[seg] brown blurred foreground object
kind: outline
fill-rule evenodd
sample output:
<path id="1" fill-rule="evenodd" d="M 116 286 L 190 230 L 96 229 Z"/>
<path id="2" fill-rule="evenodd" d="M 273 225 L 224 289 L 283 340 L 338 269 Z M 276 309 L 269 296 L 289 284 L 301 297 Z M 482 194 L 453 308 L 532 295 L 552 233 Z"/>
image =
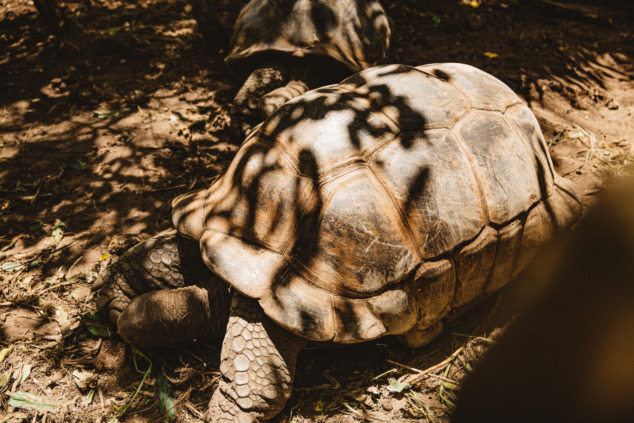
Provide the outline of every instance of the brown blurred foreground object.
<path id="1" fill-rule="evenodd" d="M 464 384 L 455 415 L 454 423 L 485 421 L 490 422 L 634 422 L 634 178 L 616 187 L 609 190 L 571 236 L 558 246 L 555 257 L 559 263 L 552 269 L 549 288 L 513 322 Z"/>

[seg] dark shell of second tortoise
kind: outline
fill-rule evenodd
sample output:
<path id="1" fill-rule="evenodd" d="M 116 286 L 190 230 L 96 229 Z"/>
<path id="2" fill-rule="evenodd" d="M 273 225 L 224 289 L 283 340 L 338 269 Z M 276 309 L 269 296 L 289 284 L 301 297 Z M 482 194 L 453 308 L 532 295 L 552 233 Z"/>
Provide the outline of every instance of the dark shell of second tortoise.
<path id="1" fill-rule="evenodd" d="M 252 0 L 242 10 L 236 21 L 228 53 L 225 62 L 230 69 L 245 77 L 252 69 L 254 63 L 263 55 L 282 54 L 297 57 L 308 56 L 330 58 L 354 72 L 385 62 L 389 47 L 390 31 L 388 20 L 383 8 L 378 0 Z"/>

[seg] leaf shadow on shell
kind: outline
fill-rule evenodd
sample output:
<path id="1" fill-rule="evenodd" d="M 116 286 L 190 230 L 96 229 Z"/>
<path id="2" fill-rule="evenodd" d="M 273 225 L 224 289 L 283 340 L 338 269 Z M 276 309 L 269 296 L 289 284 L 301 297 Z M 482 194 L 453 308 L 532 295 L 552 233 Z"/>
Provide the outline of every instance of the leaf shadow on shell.
<path id="1" fill-rule="evenodd" d="M 242 210 L 237 219 L 235 206 L 214 210 L 212 205 L 207 213 L 226 221 L 227 234 L 258 248 L 276 251 L 284 256 L 282 263 L 268 278 L 274 292 L 287 290 L 292 279 L 289 274 L 301 275 L 319 290 L 319 280 L 307 278 L 305 269 L 311 267 L 313 260 L 320 259 L 320 228 L 328 199 L 323 197 L 323 186 L 335 177 L 320 167 L 320 157 L 312 144 L 291 130 L 301 125 L 328 122 L 329 118 L 341 112 L 352 114 L 338 140 L 357 157 L 365 157 L 368 139 L 379 140 L 372 148 L 377 150 L 386 143 L 397 142 L 405 149 L 411 148 L 411 137 L 424 132 L 426 117 L 412 107 L 408 98 L 394 93 L 388 85 L 365 80 L 360 74 L 344 82 L 348 87 L 330 86 L 319 89 L 315 96 L 298 98 L 278 112 L 258 129 L 253 137 L 246 140 L 244 146 L 249 152 L 237 158 L 225 177 L 231 178 L 228 197 L 235 196 Z M 406 200 L 397 200 L 378 182 L 374 188 L 382 191 L 384 206 L 393 213 L 389 217 L 394 224 L 408 227 L 404 218 L 415 205 L 413 199 L 421 197 L 426 188 L 429 171 L 425 165 L 420 167 L 407 188 Z M 266 177 L 281 169 L 285 156 L 292 156 L 296 167 L 290 183 L 285 180 L 285 187 L 292 187 L 282 192 L 283 198 L 271 198 L 268 193 L 276 191 L 267 187 Z M 298 310 L 290 311 L 299 321 L 293 328 L 294 332 L 309 336 L 323 326 L 319 313 L 301 305 L 294 305 Z M 354 306 L 344 301 L 338 311 L 345 319 L 345 329 L 351 339 L 364 339 L 358 313 Z M 354 244 L 357 240 L 343 236 L 332 266 L 334 271 L 348 260 L 345 247 Z M 277 239 L 290 219 L 292 232 L 283 246 L 274 246 L 264 241 L 269 238 Z M 382 112 L 382 102 L 373 102 L 369 108 L 359 108 L 359 100 L 365 101 L 369 98 L 382 99 L 394 110 L 389 117 Z M 396 66 L 387 68 L 379 76 L 386 76 L 418 71 L 408 67 Z M 276 308 L 283 309 L 289 305 L 272 294 L 267 300 L 276 302 Z M 280 159 L 267 162 L 265 157 L 272 152 Z M 362 158 L 351 166 L 367 167 Z M 385 164 L 377 159 L 372 166 L 382 168 Z M 368 87 L 369 93 L 356 92 L 356 88 Z M 382 291 L 404 281 L 398 280 L 384 287 Z M 340 292 L 351 292 L 341 281 Z M 353 292 L 351 296 L 363 298 L 363 294 Z M 381 233 L 373 233 L 373 237 L 381 240 Z M 408 272 L 404 278 L 411 279 L 414 272 Z M 407 129 L 394 133 L 394 127 Z M 339 222 L 345 226 L 354 222 Z M 284 146 L 279 142 L 284 137 Z"/>

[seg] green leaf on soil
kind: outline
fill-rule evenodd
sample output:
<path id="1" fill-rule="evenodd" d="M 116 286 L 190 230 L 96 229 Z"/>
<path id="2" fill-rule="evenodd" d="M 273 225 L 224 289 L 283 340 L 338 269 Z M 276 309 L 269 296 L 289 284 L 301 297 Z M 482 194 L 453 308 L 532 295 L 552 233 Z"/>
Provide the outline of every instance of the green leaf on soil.
<path id="1" fill-rule="evenodd" d="M 86 165 L 82 160 L 78 159 L 65 158 L 62 164 L 63 169 L 71 168 L 75 170 L 81 170 L 85 169 Z"/>
<path id="2" fill-rule="evenodd" d="M 60 405 L 52 403 L 45 402 L 45 399 L 37 395 L 21 391 L 18 391 L 13 394 L 9 400 L 9 406 L 10 406 L 27 410 L 31 410 L 33 409 L 42 412 L 55 412 Z"/>
<path id="3" fill-rule="evenodd" d="M 443 382 L 442 384 L 444 388 L 450 390 L 454 390 L 458 388 L 458 385 L 455 384 L 450 382 Z"/>
<path id="4" fill-rule="evenodd" d="M 86 313 L 82 315 L 82 317 L 95 322 L 102 322 L 103 320 L 103 316 L 100 312 L 96 312 L 94 313 Z"/>
<path id="5" fill-rule="evenodd" d="M 29 364 L 25 364 L 24 366 L 23 364 L 21 375 L 17 382 L 16 386 L 18 386 L 24 382 L 30 375 L 32 367 L 33 366 Z"/>
<path id="6" fill-rule="evenodd" d="M 94 398 L 95 393 L 95 389 L 91 389 L 88 393 L 86 397 L 86 403 L 87 405 L 91 404 Z"/>
<path id="7" fill-rule="evenodd" d="M 441 19 L 440 17 L 436 15 L 432 15 L 432 20 L 434 24 L 439 24 L 441 23 Z"/>
<path id="8" fill-rule="evenodd" d="M 11 271 L 16 270 L 24 266 L 25 265 L 13 262 L 4 262 L 0 267 L 3 271 L 7 271 L 7 272 Z"/>
<path id="9" fill-rule="evenodd" d="M 30 262 L 28 266 L 30 268 L 31 268 L 35 267 L 39 265 L 39 261 L 37 260 L 33 260 L 35 261 Z"/>
<path id="10" fill-rule="evenodd" d="M 58 219 L 56 219 L 54 224 L 53 227 L 51 234 L 54 239 L 54 242 L 56 246 L 57 246 L 63 237 L 66 226 L 64 222 Z"/>
<path id="11" fill-rule="evenodd" d="M 119 115 L 119 111 L 111 111 L 99 110 L 101 111 L 97 111 L 93 112 L 93 116 L 102 119 L 104 119 L 112 117 L 116 117 Z"/>
<path id="12" fill-rule="evenodd" d="M 1 375 L 0 378 L 0 389 L 1 391 L 3 387 L 6 386 L 10 379 L 11 375 L 12 372 L 9 370 Z"/>
<path id="13" fill-rule="evenodd" d="M 172 390 L 171 387 L 163 373 L 161 371 L 157 377 L 158 390 L 159 406 L 159 412 L 171 422 L 175 417 L 175 399 L 172 394 Z"/>
<path id="14" fill-rule="evenodd" d="M 14 189 L 15 192 L 25 191 L 25 184 L 22 184 L 21 181 L 18 180 Z"/>
<path id="15" fill-rule="evenodd" d="M 102 325 L 98 324 L 86 324 L 87 329 L 92 335 L 104 338 L 110 338 L 111 334 L 110 330 L 106 327 Z"/>
<path id="16" fill-rule="evenodd" d="M 12 345 L 8 347 L 1 350 L 0 353 L 0 364 L 4 361 L 9 354 L 13 351 L 14 346 Z"/>
<path id="17" fill-rule="evenodd" d="M 34 231 L 42 227 L 43 226 L 43 222 L 38 220 L 33 223 L 29 225 L 29 230 Z"/>
<path id="18" fill-rule="evenodd" d="M 390 383 L 387 388 L 389 392 L 400 393 L 407 387 L 407 384 L 402 383 L 395 379 L 390 379 Z"/>

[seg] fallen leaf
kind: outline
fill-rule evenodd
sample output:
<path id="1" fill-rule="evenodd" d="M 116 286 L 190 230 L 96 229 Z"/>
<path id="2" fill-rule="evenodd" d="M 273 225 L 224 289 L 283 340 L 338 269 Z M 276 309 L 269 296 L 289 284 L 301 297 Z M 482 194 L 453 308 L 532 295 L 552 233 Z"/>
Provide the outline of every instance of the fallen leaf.
<path id="1" fill-rule="evenodd" d="M 56 219 L 54 224 L 53 227 L 51 234 L 54 239 L 54 243 L 56 247 L 57 246 L 63 237 L 66 226 L 64 222 L 58 219 Z"/>
<path id="2" fill-rule="evenodd" d="M 14 346 L 12 345 L 8 347 L 1 350 L 0 353 L 0 363 L 2 363 L 6 358 L 13 350 Z"/>
<path id="3" fill-rule="evenodd" d="M 30 225 L 29 226 L 29 230 L 33 231 L 38 229 L 42 227 L 43 226 L 43 222 L 38 220 L 39 221 L 36 221 Z"/>
<path id="4" fill-rule="evenodd" d="M 56 411 L 59 405 L 54 403 L 45 402 L 45 399 L 37 395 L 22 391 L 18 391 L 13 393 L 9 401 L 9 406 L 10 406 L 27 410 L 37 410 L 41 412 L 52 412 Z"/>
<path id="5" fill-rule="evenodd" d="M 389 392 L 400 393 L 409 385 L 402 383 L 395 379 L 391 379 L 390 383 L 387 388 Z"/>
<path id="6" fill-rule="evenodd" d="M 10 369 L 9 371 L 7 371 L 0 376 L 0 392 L 4 386 L 6 386 L 10 379 L 12 371 L 11 373 Z"/>
<path id="7" fill-rule="evenodd" d="M 497 58 L 500 56 L 497 53 L 489 52 L 488 51 L 483 54 L 489 58 L 494 59 L 492 58 Z"/>
<path id="8" fill-rule="evenodd" d="M 24 266 L 25 265 L 13 262 L 4 262 L 0 267 L 3 271 L 9 271 L 16 270 Z"/>
<path id="9" fill-rule="evenodd" d="M 75 382 L 80 390 L 84 391 L 89 388 L 94 384 L 95 380 L 95 375 L 89 371 L 84 371 L 76 370 L 71 373 Z"/>
<path id="10" fill-rule="evenodd" d="M 93 335 L 104 338 L 110 338 L 111 334 L 109 329 L 106 327 L 102 325 L 96 324 L 86 324 L 86 327 L 89 332 Z"/>
<path id="11" fill-rule="evenodd" d="M 21 375 L 18 380 L 15 386 L 17 387 L 18 386 L 24 382 L 30 375 L 32 367 L 33 366 L 29 364 L 25 364 L 24 366 L 23 364 Z"/>
<path id="12" fill-rule="evenodd" d="M 94 398 L 95 393 L 95 389 L 91 389 L 88 393 L 85 400 L 86 405 L 87 405 L 91 404 Z"/>

